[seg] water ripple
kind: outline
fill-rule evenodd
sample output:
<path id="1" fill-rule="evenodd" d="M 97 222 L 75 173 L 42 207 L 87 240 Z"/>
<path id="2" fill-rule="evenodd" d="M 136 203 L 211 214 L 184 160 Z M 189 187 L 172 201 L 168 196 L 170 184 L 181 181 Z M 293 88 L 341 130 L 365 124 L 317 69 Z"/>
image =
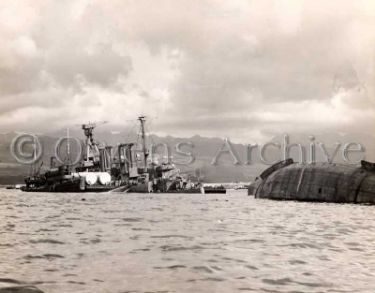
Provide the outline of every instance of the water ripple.
<path id="1" fill-rule="evenodd" d="M 375 272 L 375 215 L 373 206 L 365 206 L 256 200 L 245 193 L 231 192 L 226 195 L 193 195 L 169 194 L 163 195 L 127 194 L 84 194 L 84 202 L 81 194 L 28 194 L 0 189 L 0 213 L 2 220 L 0 227 L 0 293 L 21 292 L 25 293 L 128 292 L 213 292 L 217 293 L 238 292 L 311 292 L 349 292 L 374 293 Z"/>

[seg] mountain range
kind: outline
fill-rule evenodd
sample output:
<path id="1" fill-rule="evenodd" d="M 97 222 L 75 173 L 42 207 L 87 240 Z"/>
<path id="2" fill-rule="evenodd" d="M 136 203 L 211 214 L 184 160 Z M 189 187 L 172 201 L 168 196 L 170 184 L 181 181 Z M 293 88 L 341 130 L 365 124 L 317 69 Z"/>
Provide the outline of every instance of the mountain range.
<path id="1" fill-rule="evenodd" d="M 151 134 L 147 136 L 148 148 L 157 146 L 153 158 L 158 160 L 158 162 L 167 161 L 167 157 L 183 172 L 197 175 L 205 182 L 250 182 L 272 163 L 283 157 L 283 143 L 285 139 L 285 135 L 274 136 L 267 144 L 257 146 L 252 142 L 250 149 L 247 144 L 233 143 L 222 138 L 210 138 L 197 135 L 189 138 L 182 138 L 170 136 L 160 136 Z M 365 147 L 363 152 L 352 152 L 349 157 L 353 161 L 358 161 L 364 154 L 368 160 L 374 160 L 375 149 L 373 143 L 375 138 L 359 134 L 354 137 L 342 134 L 332 135 L 333 134 L 320 135 L 313 140 L 307 135 L 294 135 L 288 138 L 290 144 L 301 144 L 305 152 L 306 162 L 310 157 L 310 144 L 314 143 L 316 161 L 325 161 L 334 154 L 338 142 L 341 142 L 332 161 L 336 163 L 345 163 L 343 148 L 355 149 L 357 142 Z M 36 166 L 25 165 L 18 163 L 12 155 L 10 150 L 12 141 L 18 134 L 14 132 L 0 134 L 0 184 L 14 184 L 23 182 L 23 177 L 29 174 L 31 168 Z M 136 143 L 140 141 L 137 131 L 117 131 L 99 130 L 94 133 L 97 141 L 105 145 L 115 145 L 121 142 L 132 142 Z M 55 153 L 55 146 L 60 137 L 65 136 L 65 130 L 56 132 L 37 135 L 43 148 L 43 153 L 37 165 L 41 170 L 49 168 L 50 157 Z M 299 145 L 290 148 L 290 156 L 298 161 L 300 153 Z M 83 141 L 84 137 L 81 131 L 76 130 L 70 130 L 70 137 L 75 137 Z M 72 140 L 70 148 L 72 157 L 77 156 L 77 147 Z M 262 162 L 260 148 L 265 145 L 262 156 L 268 161 L 268 165 Z M 65 146 L 63 142 L 60 153 L 64 153 Z M 168 146 L 169 154 L 166 153 L 165 146 Z M 180 148 L 180 152 L 176 151 L 176 147 Z M 348 147 L 349 142 L 353 144 Z M 229 148 L 233 152 L 228 152 Z"/>

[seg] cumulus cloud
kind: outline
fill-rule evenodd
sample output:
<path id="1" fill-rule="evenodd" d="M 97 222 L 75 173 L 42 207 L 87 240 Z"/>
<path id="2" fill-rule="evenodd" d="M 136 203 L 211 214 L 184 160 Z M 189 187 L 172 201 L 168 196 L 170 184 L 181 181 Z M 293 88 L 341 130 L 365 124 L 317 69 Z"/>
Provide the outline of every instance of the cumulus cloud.
<path id="1" fill-rule="evenodd" d="M 2 44 L 0 51 L 0 131 L 20 129 L 46 129 L 79 123 L 85 120 L 107 120 L 120 126 L 142 113 L 156 118 L 153 124 L 153 132 L 185 136 L 197 134 L 212 136 L 230 136 L 245 142 L 249 136 L 262 140 L 281 132 L 339 132 L 344 131 L 372 133 L 375 121 L 374 99 L 375 89 L 374 65 L 375 39 L 375 9 L 373 1 L 225 1 L 221 0 L 187 1 L 162 0 L 157 2 L 149 1 L 113 0 L 109 1 L 81 0 L 72 2 L 47 0 L 9 1 L 1 2 L 0 17 L 0 37 Z"/>

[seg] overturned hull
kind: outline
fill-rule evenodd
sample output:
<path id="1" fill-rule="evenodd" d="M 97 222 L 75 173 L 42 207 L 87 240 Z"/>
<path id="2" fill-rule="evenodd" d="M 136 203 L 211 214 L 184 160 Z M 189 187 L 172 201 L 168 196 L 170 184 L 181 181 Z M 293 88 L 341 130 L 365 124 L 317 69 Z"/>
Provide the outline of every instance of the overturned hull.
<path id="1" fill-rule="evenodd" d="M 330 164 L 326 163 L 304 164 L 293 163 L 291 159 L 276 164 L 265 171 L 256 182 L 249 187 L 249 193 L 254 194 L 256 198 L 265 198 L 279 200 L 289 200 L 312 201 L 342 203 L 354 203 L 375 204 L 375 169 L 369 168 L 370 163 L 363 161 L 361 167 L 350 165 Z"/>

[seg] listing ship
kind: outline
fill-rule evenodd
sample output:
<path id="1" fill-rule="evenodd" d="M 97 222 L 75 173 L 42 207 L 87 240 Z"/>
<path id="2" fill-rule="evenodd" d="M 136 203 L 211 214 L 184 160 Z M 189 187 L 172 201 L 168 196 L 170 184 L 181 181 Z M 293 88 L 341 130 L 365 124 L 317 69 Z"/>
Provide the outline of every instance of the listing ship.
<path id="1" fill-rule="evenodd" d="M 27 192 L 105 192 L 110 191 L 132 193 L 130 192 L 145 193 L 205 193 L 201 183 L 191 180 L 187 175 L 183 174 L 172 163 L 164 163 L 158 164 L 149 160 L 149 152 L 146 147 L 145 122 L 145 116 L 138 117 L 140 124 L 141 145 L 142 149 L 140 152 L 135 149 L 135 143 L 119 143 L 115 149 L 111 146 L 102 146 L 94 139 L 93 132 L 97 124 L 93 123 L 83 124 L 82 127 L 86 138 L 85 145 L 85 156 L 76 167 L 68 163 L 55 167 L 55 157 L 51 158 L 51 165 L 49 170 L 41 174 L 39 170 L 33 173 L 33 175 L 25 178 L 25 185 L 21 189 Z"/>
<path id="2" fill-rule="evenodd" d="M 150 153 L 146 146 L 146 141 L 145 124 L 146 120 L 145 116 L 140 116 L 138 119 L 140 126 L 141 152 L 137 152 L 134 148 L 134 144 L 128 144 L 125 149 L 119 149 L 118 153 L 119 153 L 120 170 L 124 177 L 123 181 L 125 182 L 122 187 L 115 190 L 116 191 L 131 193 L 135 192 L 138 193 L 204 193 L 203 187 L 199 181 L 193 180 L 186 174 L 182 174 L 178 168 L 176 168 L 174 164 L 168 162 L 164 163 L 156 163 L 149 156 Z"/>

